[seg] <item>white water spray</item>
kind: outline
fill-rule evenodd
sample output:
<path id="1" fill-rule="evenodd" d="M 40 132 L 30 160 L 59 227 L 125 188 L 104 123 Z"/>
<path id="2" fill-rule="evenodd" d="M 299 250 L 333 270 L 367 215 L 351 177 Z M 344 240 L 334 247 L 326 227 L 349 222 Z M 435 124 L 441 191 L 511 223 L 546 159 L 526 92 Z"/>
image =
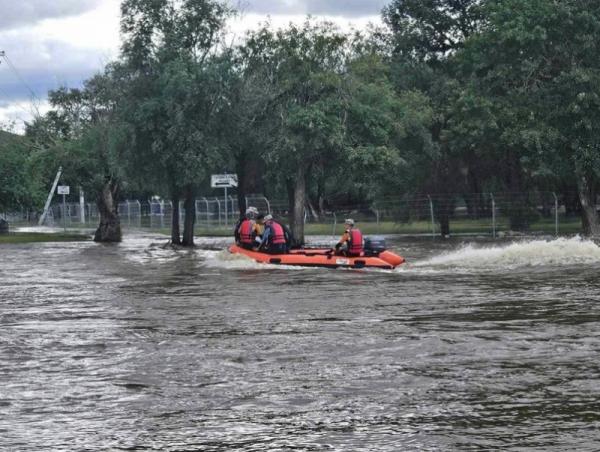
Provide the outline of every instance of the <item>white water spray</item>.
<path id="1" fill-rule="evenodd" d="M 500 268 L 509 269 L 523 267 L 552 266 L 562 266 L 586 264 L 600 264 L 600 247 L 592 241 L 577 237 L 573 238 L 561 238 L 553 240 L 532 240 L 514 243 L 505 246 L 479 247 L 469 244 L 457 250 L 439 255 L 427 260 L 417 262 L 412 265 L 413 268 L 443 268 L 448 267 L 474 269 L 487 269 Z"/>

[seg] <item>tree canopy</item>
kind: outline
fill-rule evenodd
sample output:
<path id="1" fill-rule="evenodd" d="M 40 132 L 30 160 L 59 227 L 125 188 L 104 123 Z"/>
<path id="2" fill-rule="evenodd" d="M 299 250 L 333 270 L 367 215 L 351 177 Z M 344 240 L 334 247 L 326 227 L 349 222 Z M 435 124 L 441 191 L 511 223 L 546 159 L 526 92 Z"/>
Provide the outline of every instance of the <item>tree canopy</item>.
<path id="1" fill-rule="evenodd" d="M 27 126 L 27 139 L 11 138 L 0 156 L 0 208 L 39 204 L 40 192 L 59 164 L 84 190 L 96 193 L 113 227 L 119 220 L 113 205 L 122 191 L 160 195 L 173 200 L 172 242 L 193 245 L 195 197 L 208 188 L 208 177 L 212 172 L 237 171 L 240 201 L 246 193 L 264 192 L 288 199 L 291 228 L 302 243 L 305 212 L 318 214 L 337 205 L 370 203 L 378 197 L 432 193 L 442 234 L 448 233 L 457 193 L 508 192 L 515 207 L 510 214 L 512 228 L 527 228 L 530 208 L 522 193 L 543 189 L 575 194 L 584 229 L 591 234 L 600 234 L 595 206 L 600 185 L 600 49 L 597 38 L 600 27 L 600 6 L 592 0 L 392 0 L 382 12 L 384 27 L 346 34 L 331 23 L 311 19 L 279 29 L 267 23 L 234 44 L 227 37 L 227 20 L 234 12 L 218 0 L 123 0 L 121 8 L 122 55 L 78 89 L 61 88 L 48 94 L 53 109 Z M 178 202 L 184 201 L 185 223 L 180 235 Z M 476 201 L 469 209 L 484 209 Z"/>

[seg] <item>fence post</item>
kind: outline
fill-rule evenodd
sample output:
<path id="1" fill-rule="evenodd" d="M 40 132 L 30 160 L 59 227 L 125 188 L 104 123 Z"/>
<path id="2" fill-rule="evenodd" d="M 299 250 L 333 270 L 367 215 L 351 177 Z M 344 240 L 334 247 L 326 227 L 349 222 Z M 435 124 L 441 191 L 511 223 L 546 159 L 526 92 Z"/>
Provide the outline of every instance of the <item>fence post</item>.
<path id="1" fill-rule="evenodd" d="M 496 208 L 495 199 L 493 193 L 490 193 L 492 205 L 492 227 L 493 237 L 495 240 L 496 236 Z"/>
<path id="2" fill-rule="evenodd" d="M 160 227 L 163 228 L 164 228 L 164 201 L 161 200 L 159 204 L 160 208 Z"/>
<path id="3" fill-rule="evenodd" d="M 221 225 L 221 205 L 220 201 L 218 197 L 215 198 L 215 199 L 217 203 L 218 207 L 218 222 L 219 228 Z"/>
<path id="4" fill-rule="evenodd" d="M 267 198 L 265 197 L 263 197 L 267 206 L 267 213 L 270 214 L 271 214 L 271 209 L 270 204 Z"/>
<path id="5" fill-rule="evenodd" d="M 210 226 L 210 214 L 209 209 L 210 211 L 208 200 L 204 197 L 202 198 L 206 204 L 206 214 L 207 224 L 206 222 L 207 230 Z"/>
<path id="6" fill-rule="evenodd" d="M 375 209 L 376 216 L 377 232 L 379 235 L 380 231 L 380 213 L 378 209 Z"/>
<path id="7" fill-rule="evenodd" d="M 79 186 L 79 197 L 80 223 L 84 225 L 86 224 L 85 207 L 85 201 L 83 189 Z"/>
<path id="8" fill-rule="evenodd" d="M 138 200 L 135 201 L 135 202 L 137 206 L 137 211 L 138 215 L 137 216 L 138 220 L 136 223 L 136 224 L 138 228 L 141 227 L 142 221 L 142 213 L 141 202 Z"/>
<path id="9" fill-rule="evenodd" d="M 335 237 L 336 233 L 337 221 L 337 217 L 335 211 L 332 212 L 333 218 L 333 223 L 332 236 Z"/>
<path id="10" fill-rule="evenodd" d="M 128 226 L 131 227 L 131 209 L 129 200 L 126 200 L 127 209 L 128 221 Z"/>
<path id="11" fill-rule="evenodd" d="M 555 201 L 555 234 L 558 238 L 559 232 L 559 221 L 558 210 L 559 206 L 558 202 L 558 198 L 555 192 L 552 193 Z"/>
<path id="12" fill-rule="evenodd" d="M 431 196 L 429 195 L 427 195 L 429 202 L 431 216 L 432 232 L 432 237 L 435 238 L 435 219 L 434 208 Z"/>
<path id="13" fill-rule="evenodd" d="M 240 215 L 238 214 L 240 213 L 236 212 L 235 205 L 235 198 L 230 195 L 229 198 L 229 199 L 231 203 L 231 216 L 232 222 L 235 226 L 236 220 L 234 219 Z"/>

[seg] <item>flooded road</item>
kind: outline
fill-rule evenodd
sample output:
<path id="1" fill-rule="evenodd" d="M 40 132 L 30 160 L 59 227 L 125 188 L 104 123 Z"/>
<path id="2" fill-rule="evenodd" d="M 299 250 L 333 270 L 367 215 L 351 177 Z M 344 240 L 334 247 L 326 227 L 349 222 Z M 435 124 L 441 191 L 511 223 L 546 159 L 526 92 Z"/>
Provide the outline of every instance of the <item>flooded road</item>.
<path id="1" fill-rule="evenodd" d="M 161 248 L 164 238 L 134 234 L 115 247 L 84 242 L 1 246 L 0 256 L 0 450 L 162 450 L 243 451 L 288 450 L 376 451 L 447 450 L 600 450 L 600 247 L 581 239 L 523 240 L 518 242 L 394 240 L 391 245 L 411 263 L 397 271 L 318 270 L 264 266 L 214 250 L 176 251 Z M 199 244 L 212 248 L 225 247 L 227 241 L 204 239 Z"/>

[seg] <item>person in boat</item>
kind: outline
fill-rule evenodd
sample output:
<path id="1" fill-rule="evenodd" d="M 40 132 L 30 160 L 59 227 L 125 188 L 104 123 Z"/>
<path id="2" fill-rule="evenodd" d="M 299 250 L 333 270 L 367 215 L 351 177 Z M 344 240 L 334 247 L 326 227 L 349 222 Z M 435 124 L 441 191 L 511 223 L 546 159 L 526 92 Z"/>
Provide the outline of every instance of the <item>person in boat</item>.
<path id="1" fill-rule="evenodd" d="M 255 244 L 255 219 L 258 214 L 258 210 L 254 207 L 249 207 L 245 213 L 236 224 L 234 232 L 236 243 L 240 247 L 251 250 Z"/>
<path id="2" fill-rule="evenodd" d="M 351 257 L 356 257 L 361 256 L 364 250 L 362 231 L 355 227 L 355 223 L 353 219 L 345 219 L 345 231 L 340 240 L 331 251 L 335 251 L 336 254 Z"/>
<path id="3" fill-rule="evenodd" d="M 286 224 L 282 224 L 283 229 L 286 242 L 286 254 L 287 252 L 288 254 L 291 249 L 296 249 L 300 248 L 296 242 L 290 229 Z"/>
<path id="4" fill-rule="evenodd" d="M 257 246 L 261 243 L 264 233 L 265 229 L 264 216 L 263 214 L 258 214 L 260 215 L 257 215 L 255 223 L 253 227 L 254 239 L 254 245 Z"/>
<path id="5" fill-rule="evenodd" d="M 271 254 L 285 254 L 287 250 L 286 238 L 283 226 L 274 220 L 271 214 L 264 216 L 265 230 L 260 244 L 257 250 Z"/>

